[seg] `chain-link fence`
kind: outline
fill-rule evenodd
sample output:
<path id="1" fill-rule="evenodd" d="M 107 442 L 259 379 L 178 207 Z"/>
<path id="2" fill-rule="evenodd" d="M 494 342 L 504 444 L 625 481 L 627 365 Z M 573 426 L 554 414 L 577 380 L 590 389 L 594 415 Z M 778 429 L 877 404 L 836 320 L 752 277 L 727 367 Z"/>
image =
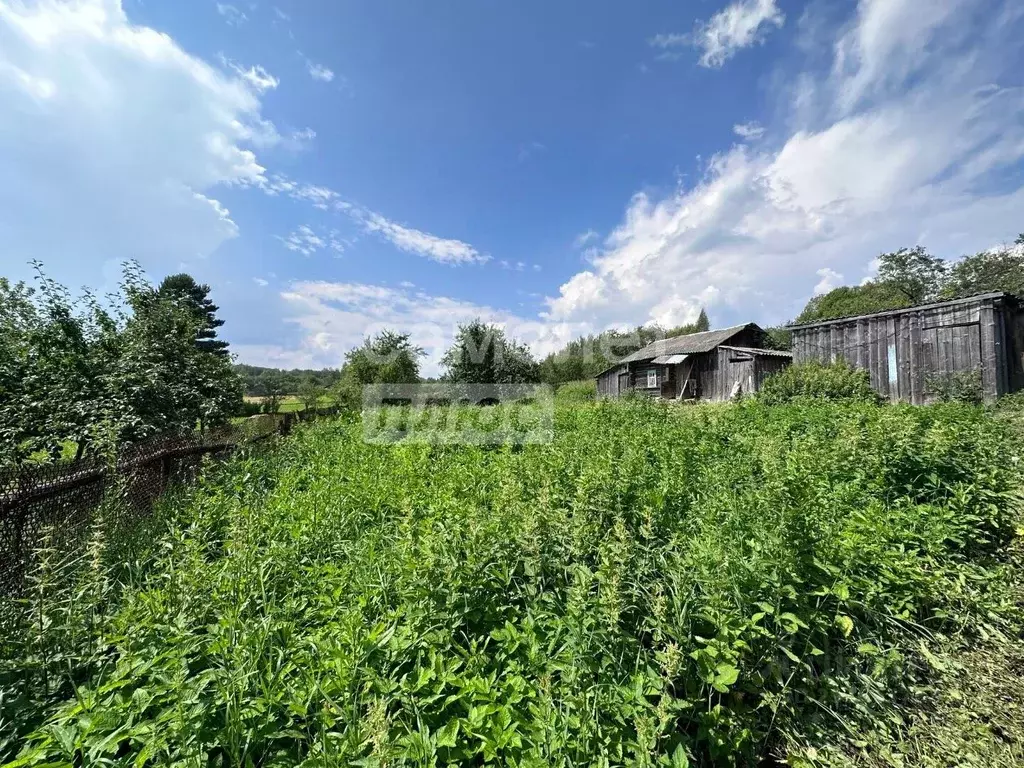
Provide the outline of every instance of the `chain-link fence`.
<path id="1" fill-rule="evenodd" d="M 19 592 L 36 551 L 47 534 L 51 546 L 61 548 L 74 545 L 89 529 L 95 511 L 106 497 L 116 493 L 118 513 L 131 518 L 149 513 L 156 499 L 172 485 L 195 479 L 206 456 L 223 456 L 243 445 L 259 444 L 275 436 L 288 434 L 294 422 L 331 414 L 335 411 L 322 411 L 317 413 L 258 416 L 229 427 L 204 433 L 163 437 L 125 448 L 115 459 L 91 458 L 68 463 L 22 467 L 0 471 L 0 596 Z"/>

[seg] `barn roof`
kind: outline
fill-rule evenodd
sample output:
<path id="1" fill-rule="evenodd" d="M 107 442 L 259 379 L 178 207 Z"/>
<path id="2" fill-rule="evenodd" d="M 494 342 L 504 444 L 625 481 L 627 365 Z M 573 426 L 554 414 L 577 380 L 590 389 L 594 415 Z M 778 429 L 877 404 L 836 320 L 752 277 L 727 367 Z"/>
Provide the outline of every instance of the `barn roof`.
<path id="1" fill-rule="evenodd" d="M 756 348 L 740 347 L 728 345 L 722 345 L 723 348 L 740 352 L 756 356 L 779 357 L 784 358 L 793 358 L 793 353 L 789 351 L 776 350 L 770 349 Z"/>
<path id="2" fill-rule="evenodd" d="M 658 340 L 616 362 L 615 364 L 599 374 L 628 363 L 651 360 L 662 356 L 698 354 L 709 352 L 724 344 L 744 330 L 752 328 L 760 330 L 756 324 L 751 323 L 728 328 L 678 336 Z"/>
<path id="3" fill-rule="evenodd" d="M 999 299 L 1007 299 L 1014 302 L 1020 301 L 1017 297 L 1005 292 L 991 292 L 961 298 L 906 307 L 859 315 L 852 315 L 825 319 L 809 323 L 793 324 L 786 326 L 788 330 L 801 330 L 834 324 L 839 324 L 857 320 L 887 317 L 945 306 Z"/>

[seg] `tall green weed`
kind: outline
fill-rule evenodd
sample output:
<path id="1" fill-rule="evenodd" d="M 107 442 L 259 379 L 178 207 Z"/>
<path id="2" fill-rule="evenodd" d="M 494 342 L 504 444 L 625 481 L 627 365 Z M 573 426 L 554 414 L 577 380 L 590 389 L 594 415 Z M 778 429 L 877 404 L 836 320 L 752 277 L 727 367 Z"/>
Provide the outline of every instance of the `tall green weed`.
<path id="1" fill-rule="evenodd" d="M 47 669 L 49 694 L 15 709 L 3 706 L 3 723 L 18 737 L 2 742 L 17 765 L 514 765 L 521 766 L 750 764 L 805 744 L 845 745 L 863 728 L 898 722 L 915 685 L 932 675 L 928 647 L 933 637 L 1010 633 L 1016 620 L 1001 554 L 1014 529 L 1009 522 L 1017 478 L 1002 460 L 1002 428 L 984 410 L 955 404 L 924 408 L 802 402 L 772 408 L 752 400 L 735 406 L 683 408 L 654 403 L 599 403 L 558 409 L 554 444 L 498 447 L 363 444 L 360 424 L 349 420 L 305 425 L 275 454 L 236 460 L 226 472 L 164 507 L 165 528 L 138 567 L 116 569 L 118 590 L 89 576 L 87 606 L 69 614 L 52 578 L 29 611 L 24 642 L 11 644 L 0 684 L 9 689 L 17 671 Z"/>

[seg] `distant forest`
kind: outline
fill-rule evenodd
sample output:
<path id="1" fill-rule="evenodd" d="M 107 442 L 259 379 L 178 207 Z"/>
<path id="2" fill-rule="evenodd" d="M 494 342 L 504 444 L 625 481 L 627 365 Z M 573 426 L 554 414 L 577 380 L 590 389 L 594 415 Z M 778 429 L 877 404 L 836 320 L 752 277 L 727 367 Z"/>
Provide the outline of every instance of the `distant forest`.
<path id="1" fill-rule="evenodd" d="M 342 372 L 338 369 L 306 370 L 301 369 L 285 370 L 241 364 L 236 364 L 235 371 L 242 379 L 245 396 L 265 396 L 295 394 L 311 383 L 322 389 L 331 389 L 341 380 Z"/>

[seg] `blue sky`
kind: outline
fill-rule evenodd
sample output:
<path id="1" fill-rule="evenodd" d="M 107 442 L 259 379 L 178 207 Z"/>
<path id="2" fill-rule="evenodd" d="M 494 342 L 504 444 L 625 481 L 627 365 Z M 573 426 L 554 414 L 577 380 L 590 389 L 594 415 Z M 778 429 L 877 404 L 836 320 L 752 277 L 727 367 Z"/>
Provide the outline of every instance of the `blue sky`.
<path id="1" fill-rule="evenodd" d="M 337 366 L 346 350 L 382 326 L 408 331 L 430 352 L 429 374 L 458 323 L 478 316 L 501 323 L 543 355 L 578 334 L 626 324 L 687 322 L 705 305 L 715 325 L 788 321 L 814 293 L 871 276 L 871 261 L 882 251 L 917 243 L 950 258 L 1012 240 L 1024 227 L 1024 36 L 1024 8 L 1012 0 L 810 0 L 516 2 L 265 0 L 0 0 L 0 275 L 26 279 L 29 259 L 41 259 L 54 277 L 73 286 L 112 287 L 122 260 L 136 257 L 154 278 L 183 269 L 212 284 L 232 346 L 243 362 L 287 366 Z"/>

